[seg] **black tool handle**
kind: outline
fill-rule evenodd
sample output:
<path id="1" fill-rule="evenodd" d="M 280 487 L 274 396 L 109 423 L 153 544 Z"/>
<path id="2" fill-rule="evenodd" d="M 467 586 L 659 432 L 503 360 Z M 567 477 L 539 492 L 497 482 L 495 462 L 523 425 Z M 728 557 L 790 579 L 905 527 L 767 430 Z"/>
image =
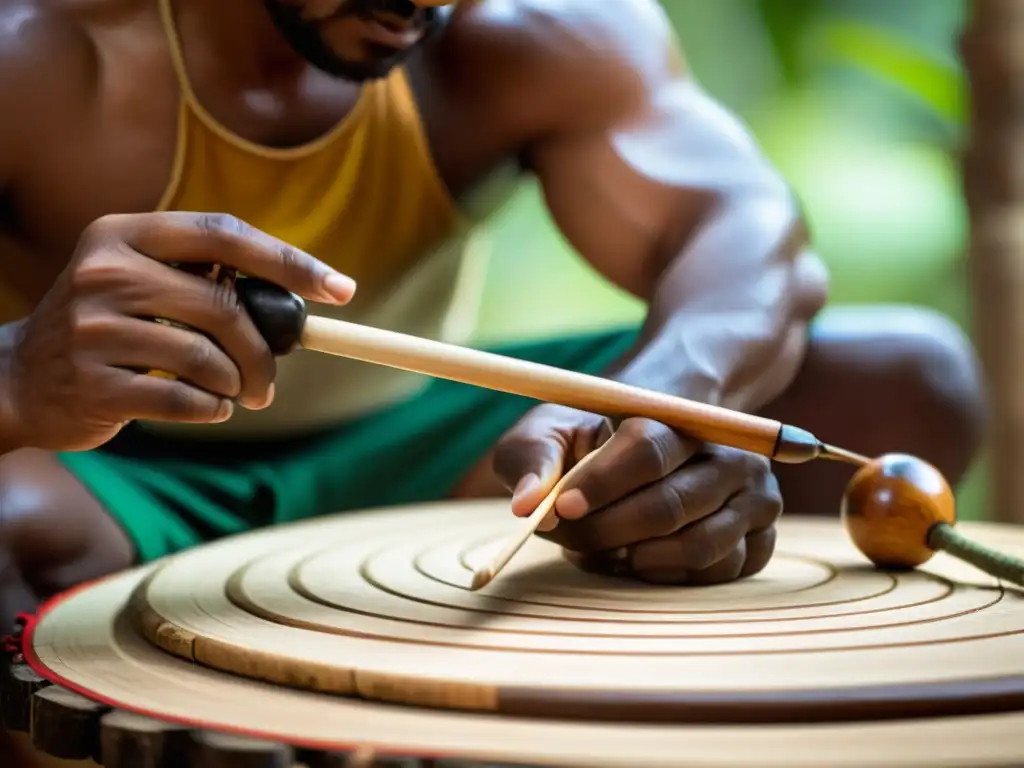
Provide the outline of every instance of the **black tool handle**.
<path id="1" fill-rule="evenodd" d="M 304 300 L 295 294 L 277 285 L 258 278 L 239 277 L 236 283 L 236 291 L 240 301 L 272 352 L 276 357 L 288 354 L 301 346 L 301 339 L 307 316 L 307 309 Z"/>

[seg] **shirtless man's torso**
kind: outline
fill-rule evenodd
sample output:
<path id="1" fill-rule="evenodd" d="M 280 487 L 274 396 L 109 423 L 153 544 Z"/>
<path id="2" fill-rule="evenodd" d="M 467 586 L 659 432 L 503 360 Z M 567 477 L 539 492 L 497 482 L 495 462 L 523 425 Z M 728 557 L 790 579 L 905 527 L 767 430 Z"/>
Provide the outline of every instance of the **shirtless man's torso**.
<path id="1" fill-rule="evenodd" d="M 560 525 L 545 534 L 601 566 L 626 547 L 628 569 L 647 582 L 706 583 L 743 577 L 762 569 L 772 554 L 777 515 L 835 510 L 848 472 L 841 465 L 777 470 L 760 458 L 697 443 L 658 424 L 627 419 L 613 433 L 599 416 L 446 385 L 432 385 L 340 360 L 274 360 L 230 294 L 170 266 L 188 260 L 226 263 L 301 293 L 321 311 L 437 338 L 461 340 L 476 288 L 466 276 L 466 232 L 500 202 L 505 171 L 537 177 L 554 222 L 583 259 L 605 278 L 647 302 L 644 326 L 517 347 L 509 353 L 786 420 L 864 454 L 902 450 L 932 461 L 954 484 L 968 468 L 979 439 L 983 407 L 973 354 L 964 337 L 945 319 L 906 307 L 824 311 L 827 280 L 787 188 L 741 125 L 696 85 L 656 0 L 469 0 L 432 9 L 390 0 L 0 0 L 0 173 L 4 182 L 0 245 L 0 438 L 0 620 L 60 588 L 226 534 L 342 508 L 457 495 L 510 494 L 516 515 L 530 510 L 572 462 L 599 445 L 604 454 L 559 503 Z M 175 371 L 178 381 L 132 373 L 148 368 Z M 168 317 L 202 333 L 151 323 L 147 317 Z"/>

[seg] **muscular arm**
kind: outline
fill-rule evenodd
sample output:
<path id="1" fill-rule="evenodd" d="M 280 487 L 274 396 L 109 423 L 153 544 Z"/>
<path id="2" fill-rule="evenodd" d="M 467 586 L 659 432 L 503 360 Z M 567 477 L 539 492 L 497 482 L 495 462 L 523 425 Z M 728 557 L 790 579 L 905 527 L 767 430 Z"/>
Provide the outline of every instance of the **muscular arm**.
<path id="1" fill-rule="evenodd" d="M 11 118 L 0 120 L 0 199 L 6 212 L 18 192 L 18 180 L 32 173 L 33 151 L 41 136 L 48 136 L 63 115 L 63 107 L 82 100 L 83 87 L 94 75 L 94 59 L 87 39 L 63 10 L 32 0 L 0 0 L 0 111 Z M 39 266 L 35 253 L 19 239 L 17 220 L 0 219 L 0 456 L 22 447 L 14 430 L 14 415 L 9 405 L 8 388 L 11 352 L 17 341 L 22 317 L 49 286 L 48 270 Z"/>
<path id="2" fill-rule="evenodd" d="M 552 128 L 531 144 L 526 157 L 539 178 L 554 220 L 582 256 L 609 280 L 647 302 L 648 314 L 639 343 L 611 374 L 623 380 L 747 411 L 757 410 L 787 387 L 800 366 L 808 323 L 825 302 L 826 280 L 823 268 L 811 250 L 799 208 L 787 188 L 738 121 L 707 96 L 689 76 L 669 24 L 653 0 L 605 0 L 549 36 L 549 71 L 566 73 L 549 78 L 561 107 L 552 106 Z"/>

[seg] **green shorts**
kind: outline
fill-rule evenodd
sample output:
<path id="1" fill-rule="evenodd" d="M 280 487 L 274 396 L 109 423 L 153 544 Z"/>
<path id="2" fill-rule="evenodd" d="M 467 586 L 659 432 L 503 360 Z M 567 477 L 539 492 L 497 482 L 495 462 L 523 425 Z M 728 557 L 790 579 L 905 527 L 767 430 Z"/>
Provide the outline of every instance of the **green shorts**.
<path id="1" fill-rule="evenodd" d="M 139 562 L 146 562 L 222 536 L 335 512 L 444 499 L 485 453 L 537 401 L 448 381 L 434 380 L 419 394 L 403 403 L 318 433 L 277 441 L 197 441 L 152 434 L 133 424 L 100 450 L 59 455 L 61 461 L 100 501 L 133 541 Z M 600 374 L 630 349 L 636 338 L 635 331 L 603 333 L 490 349 L 494 352 L 580 372 Z"/>

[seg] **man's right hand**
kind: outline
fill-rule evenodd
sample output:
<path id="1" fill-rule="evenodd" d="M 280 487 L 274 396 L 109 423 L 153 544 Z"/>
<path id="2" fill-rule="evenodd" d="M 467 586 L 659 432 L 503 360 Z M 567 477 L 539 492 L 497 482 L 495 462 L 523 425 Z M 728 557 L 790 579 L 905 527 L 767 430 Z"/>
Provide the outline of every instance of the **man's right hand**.
<path id="1" fill-rule="evenodd" d="M 32 314 L 15 328 L 13 348 L 7 351 L 0 388 L 3 425 L 12 433 L 2 442 L 56 451 L 87 450 L 106 443 L 128 422 L 135 419 L 215 424 L 229 419 L 235 402 L 253 410 L 266 407 L 272 401 L 276 364 L 271 352 L 231 289 L 172 266 L 205 262 L 237 269 L 242 274 L 271 281 L 311 301 L 345 305 L 356 290 L 353 281 L 318 260 L 228 215 L 172 212 L 104 216 L 86 229 L 69 264 Z M 154 322 L 146 318 L 165 318 L 197 332 Z M 167 371 L 177 379 L 146 375 L 148 370 Z"/>

